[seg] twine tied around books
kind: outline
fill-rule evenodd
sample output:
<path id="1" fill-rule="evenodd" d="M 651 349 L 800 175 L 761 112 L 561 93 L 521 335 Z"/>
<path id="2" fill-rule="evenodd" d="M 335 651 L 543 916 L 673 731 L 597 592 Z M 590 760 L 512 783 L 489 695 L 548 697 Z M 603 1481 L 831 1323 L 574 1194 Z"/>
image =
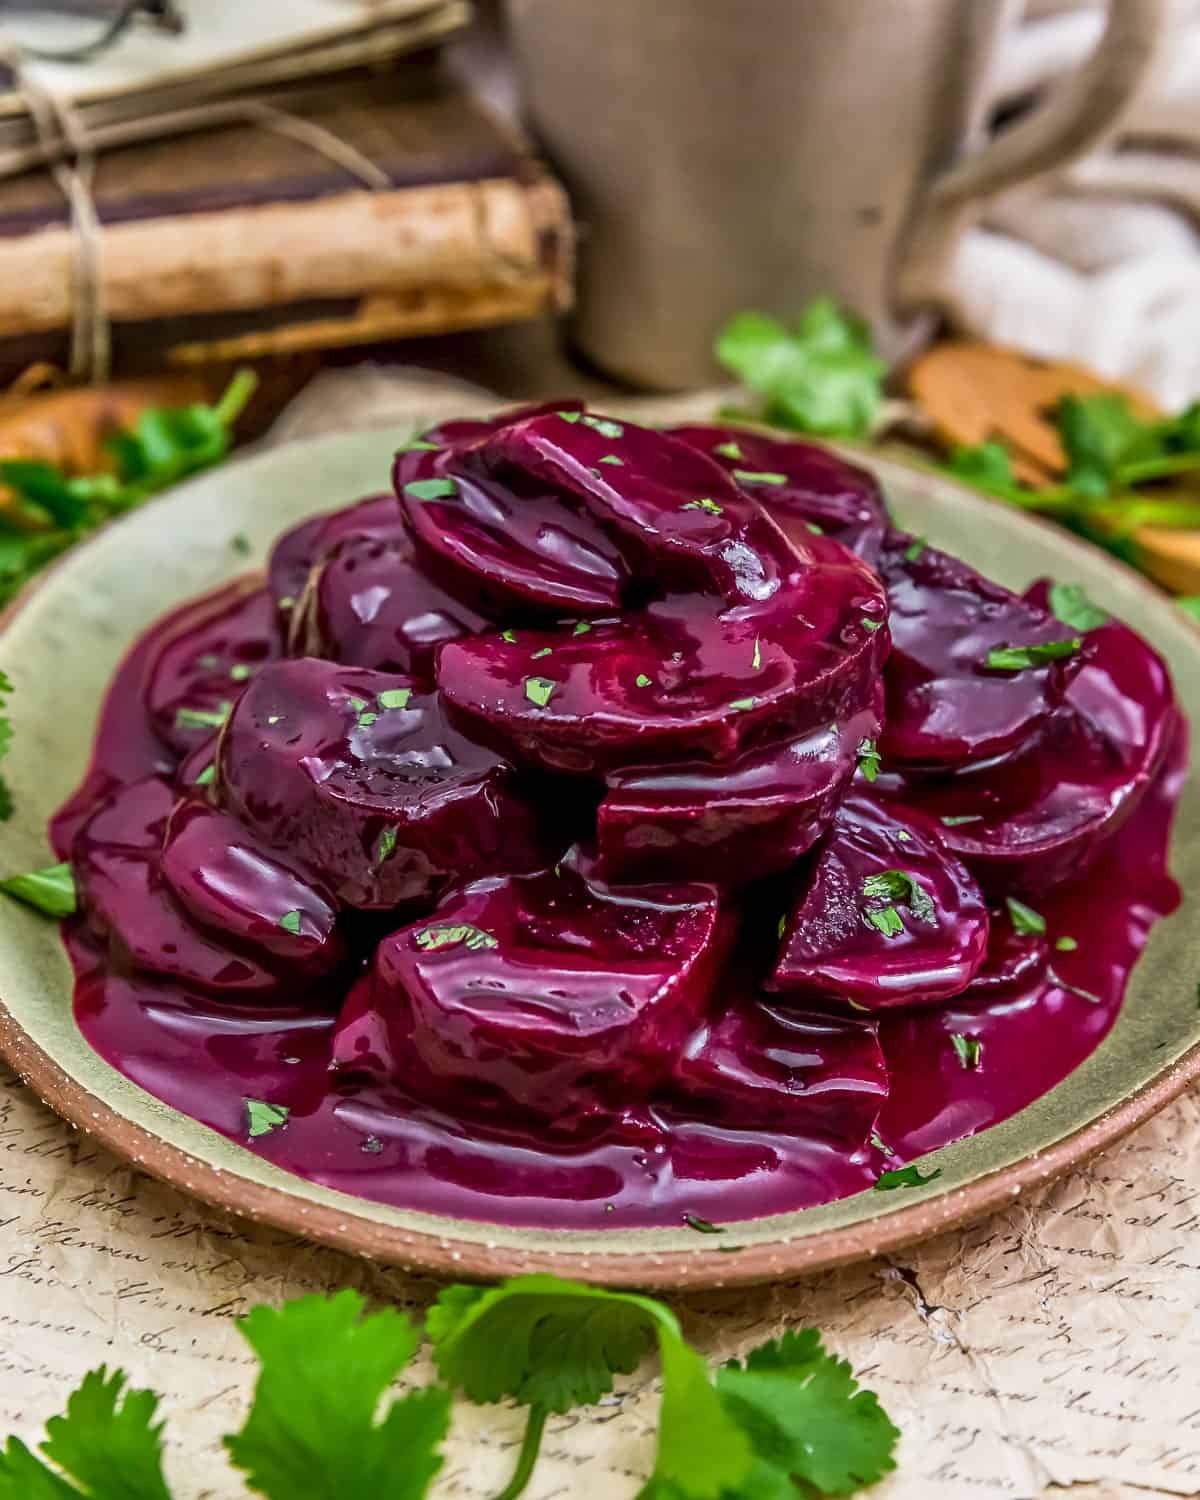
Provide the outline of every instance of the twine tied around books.
<path id="1" fill-rule="evenodd" d="M 0 31 L 0 62 L 10 69 L 14 87 L 28 111 L 37 139 L 22 165 L 45 164 L 67 203 L 75 246 L 69 367 L 71 377 L 99 384 L 108 379 L 112 365 L 112 328 L 106 304 L 102 271 L 102 229 L 93 194 L 97 151 L 123 143 L 120 128 L 89 130 L 69 100 L 63 99 L 29 75 L 21 48 Z M 161 132 L 164 136 L 226 124 L 247 123 L 285 135 L 328 158 L 375 192 L 392 186 L 388 174 L 354 145 L 323 126 L 256 99 L 216 101 L 163 115 Z"/>

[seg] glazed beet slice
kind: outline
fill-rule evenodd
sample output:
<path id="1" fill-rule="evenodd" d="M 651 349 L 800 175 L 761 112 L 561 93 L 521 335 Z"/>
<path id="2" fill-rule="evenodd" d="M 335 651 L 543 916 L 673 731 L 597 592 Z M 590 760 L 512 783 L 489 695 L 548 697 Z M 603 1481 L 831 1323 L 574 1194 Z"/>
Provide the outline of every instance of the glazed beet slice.
<path id="1" fill-rule="evenodd" d="M 463 455 L 463 465 L 514 482 L 538 482 L 588 514 L 599 527 L 616 538 L 637 575 L 663 587 L 700 588 L 717 592 L 732 603 L 767 599 L 780 587 L 780 574 L 794 564 L 783 537 L 713 460 L 675 439 L 654 430 L 600 416 L 568 412 L 534 418 L 505 427 Z"/>
<path id="2" fill-rule="evenodd" d="M 1113 620 L 1088 634 L 1090 657 L 1068 689 L 1066 699 L 1027 749 L 978 771 L 910 785 L 901 795 L 942 823 L 944 840 L 993 894 L 1019 893 L 1036 897 L 1082 875 L 1104 844 L 1134 812 L 1163 765 L 1180 721 L 1169 671 L 1161 657 L 1129 628 Z"/>
<path id="3" fill-rule="evenodd" d="M 983 898 L 968 870 L 944 848 L 933 826 L 857 792 L 844 801 L 798 900 L 786 920 L 780 959 L 766 987 L 772 991 L 817 995 L 872 1011 L 904 1006 L 937 1004 L 963 991 L 981 967 L 987 952 L 989 921 Z"/>
<path id="4" fill-rule="evenodd" d="M 82 827 L 73 844 L 72 859 L 81 910 L 92 935 L 105 946 L 111 966 L 118 973 L 144 972 L 216 993 L 266 1000 L 280 993 L 283 981 L 252 956 L 232 951 L 225 938 L 205 936 L 188 919 L 165 886 L 159 873 L 159 846 L 174 797 L 170 786 L 157 777 L 123 787 Z"/>
<path id="5" fill-rule="evenodd" d="M 431 444 L 438 447 L 460 447 L 473 443 L 505 426 L 524 419 L 561 411 L 582 412 L 586 407 L 582 401 L 572 398 L 557 401 L 525 405 L 507 409 L 487 419 L 455 419 L 438 424 L 423 433 L 416 444 L 402 446 L 397 457 L 402 458 L 408 452 L 421 451 L 421 446 Z"/>
<path id="6" fill-rule="evenodd" d="M 431 917 L 395 932 L 379 946 L 370 980 L 356 988 L 343 1012 L 332 1049 L 336 1066 L 395 1080 L 411 1093 L 455 1112 L 505 1123 L 523 1118 L 554 1134 L 573 1135 L 644 1099 L 702 1016 L 714 967 L 725 949 L 716 889 L 699 883 L 612 888 L 597 879 L 588 862 L 571 853 L 551 872 L 478 881 L 445 900 Z"/>
<path id="7" fill-rule="evenodd" d="M 174 809 L 165 836 L 160 865 L 163 881 L 184 911 L 201 928 L 237 947 L 255 954 L 277 972 L 294 974 L 297 979 L 319 977 L 335 968 L 344 954 L 336 929 L 337 911 L 331 894 L 281 854 L 264 848 L 238 821 L 196 800 L 183 800 Z"/>
<path id="8" fill-rule="evenodd" d="M 1062 643 L 1079 635 L 1039 606 L 988 580 L 962 562 L 905 534 L 891 533 L 878 565 L 888 591 L 893 649 L 886 668 L 887 720 L 880 746 L 885 762 L 902 769 L 952 770 L 1012 751 L 1028 740 L 1060 700 L 1088 654 L 1087 645 L 1065 657 L 1016 670 L 989 669 L 986 664 L 992 650 Z"/>
<path id="9" fill-rule="evenodd" d="M 365 498 L 348 507 L 314 516 L 282 534 L 275 544 L 268 563 L 268 588 L 285 621 L 305 588 L 310 572 L 335 545 L 352 536 L 390 537 L 403 534 L 403 519 L 393 494 L 387 493 Z"/>
<path id="10" fill-rule="evenodd" d="M 305 862 L 347 906 L 379 910 L 432 899 L 451 877 L 466 879 L 497 870 L 532 869 L 545 860 L 533 811 L 517 792 L 509 765 L 444 722 L 437 696 L 410 677 L 374 672 L 305 658 L 274 665 L 252 681 L 220 737 L 217 798 L 267 845 Z"/>
<path id="11" fill-rule="evenodd" d="M 879 718 L 869 707 L 838 724 L 824 726 L 788 741 L 757 750 L 725 766 L 695 761 L 614 771 L 607 777 L 607 791 L 598 811 L 597 840 L 605 871 L 612 879 L 701 878 L 726 886 L 744 883 L 786 870 L 826 832 L 857 765 L 860 745 L 878 734 Z"/>
<path id="12" fill-rule="evenodd" d="M 689 759 L 729 760 L 759 745 L 850 718 L 870 702 L 888 644 L 883 595 L 877 578 L 858 558 L 829 538 L 810 536 L 781 588 L 766 602 L 731 607 L 718 598 L 698 594 L 674 595 L 620 619 L 564 635 L 517 631 L 450 642 L 441 648 L 437 671 L 438 687 L 471 734 L 495 744 L 519 761 L 552 770 L 585 773 Z"/>
<path id="13" fill-rule="evenodd" d="M 146 704 L 155 732 L 179 756 L 185 755 L 219 728 L 249 677 L 282 652 L 271 599 L 255 578 L 237 581 L 174 612 L 147 669 Z"/>
<path id="14" fill-rule="evenodd" d="M 670 435 L 713 458 L 765 508 L 787 536 L 800 539 L 815 526 L 873 563 L 877 559 L 890 520 L 879 483 L 869 471 L 851 463 L 825 448 L 807 442 L 767 437 L 749 430 L 708 425 L 688 425 L 668 429 Z"/>
<path id="15" fill-rule="evenodd" d="M 442 642 L 493 628 L 494 623 L 445 592 L 416 565 L 412 545 L 406 535 L 400 533 L 387 536 L 357 535 L 340 542 L 315 567 L 293 613 L 289 645 L 293 655 L 323 657 L 348 665 L 393 672 L 411 672 L 429 681 L 432 677 L 436 649 Z"/>
<path id="16" fill-rule="evenodd" d="M 853 1152 L 865 1144 L 888 1093 L 889 1079 L 875 1023 L 865 1018 L 800 1012 L 746 998 L 694 1032 L 674 1065 L 671 1101 L 674 1107 L 732 1128 L 779 1130 L 829 1141 Z"/>
<path id="17" fill-rule="evenodd" d="M 540 480 L 512 474 L 502 479 L 467 461 L 466 452 L 451 448 L 399 455 L 395 468 L 397 492 L 403 513 L 425 567 L 457 595 L 485 614 L 527 613 L 593 615 L 613 612 L 619 608 L 631 575 L 620 550 L 593 518 L 564 503 L 559 492 Z"/>
<path id="18" fill-rule="evenodd" d="M 992 912 L 987 953 L 983 964 L 964 993 L 964 998 L 977 997 L 988 1000 L 1027 987 L 1040 980 L 1045 970 L 1048 958 L 1048 944 L 1046 938 L 1039 934 L 1018 932 L 1009 913 L 1003 909 Z"/>

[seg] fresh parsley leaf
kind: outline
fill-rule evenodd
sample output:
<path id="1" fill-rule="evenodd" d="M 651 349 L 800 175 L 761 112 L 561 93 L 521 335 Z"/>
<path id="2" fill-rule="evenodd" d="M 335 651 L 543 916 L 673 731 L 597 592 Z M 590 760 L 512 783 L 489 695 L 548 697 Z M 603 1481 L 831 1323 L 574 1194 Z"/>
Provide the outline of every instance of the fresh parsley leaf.
<path id="1" fill-rule="evenodd" d="M 411 688 L 387 689 L 378 694 L 378 701 L 381 707 L 386 710 L 402 710 L 407 708 L 411 699 Z"/>
<path id="2" fill-rule="evenodd" d="M 950 473 L 972 487 L 992 496 L 1017 504 L 1024 504 L 1029 494 L 1017 481 L 1009 451 L 1000 442 L 990 441 L 976 446 L 956 446 L 952 451 L 946 467 Z"/>
<path id="3" fill-rule="evenodd" d="M 591 624 L 586 621 L 578 621 L 574 626 L 572 634 L 575 638 L 590 632 L 592 628 Z"/>
<path id="4" fill-rule="evenodd" d="M 232 707 L 232 702 L 223 701 L 216 710 L 204 710 L 181 707 L 177 709 L 175 719 L 176 727 L 183 729 L 206 728 L 219 728 L 223 726 Z"/>
<path id="5" fill-rule="evenodd" d="M 551 680 L 540 677 L 532 677 L 524 679 L 524 690 L 526 698 L 537 706 L 546 707 L 558 684 Z"/>
<path id="6" fill-rule="evenodd" d="M 198 786 L 214 784 L 216 775 L 216 768 L 215 763 L 210 762 L 195 778 L 194 785 Z"/>
<path id="7" fill-rule="evenodd" d="M 982 1042 L 977 1038 L 955 1033 L 951 1035 L 951 1041 L 962 1067 L 967 1070 L 977 1070 L 981 1064 Z"/>
<path id="8" fill-rule="evenodd" d="M 730 440 L 715 445 L 713 452 L 718 455 L 737 461 L 742 460 L 744 456 L 737 442 Z"/>
<path id="9" fill-rule="evenodd" d="M 759 670 L 761 667 L 761 638 L 755 637 L 754 648 L 752 659 L 752 670 Z"/>
<path id="10" fill-rule="evenodd" d="M 654 679 L 643 673 L 639 673 L 635 679 L 635 685 L 640 688 L 651 686 Z"/>
<path id="11" fill-rule="evenodd" d="M 876 781 L 881 765 L 881 758 L 875 740 L 864 738 L 859 745 L 857 750 L 858 762 L 858 767 L 867 781 L 872 783 Z"/>
<path id="12" fill-rule="evenodd" d="M 302 917 L 299 910 L 292 910 L 285 913 L 279 920 L 279 926 L 290 933 L 297 935 L 301 932 Z"/>
<path id="13" fill-rule="evenodd" d="M 774 486 L 782 485 L 787 483 L 787 476 L 782 473 L 771 471 L 750 471 L 739 469 L 735 469 L 732 476 L 742 484 L 764 484 Z"/>
<path id="14" fill-rule="evenodd" d="M 498 948 L 498 941 L 491 933 L 470 924 L 428 926 L 415 935 L 416 945 L 426 951 L 434 951 L 461 944 L 473 950 Z"/>
<path id="15" fill-rule="evenodd" d="M 1068 485 L 1079 494 L 1099 498 L 1109 495 L 1119 483 L 1119 471 L 1124 465 L 1156 456 L 1161 448 L 1154 424 L 1144 423 L 1135 416 L 1126 398 L 1118 393 L 1103 392 L 1084 396 L 1069 394 L 1060 397 L 1055 414 L 1059 433 L 1068 462 Z"/>
<path id="16" fill-rule="evenodd" d="M 964 814 L 962 815 L 946 815 L 939 818 L 944 827 L 955 827 L 983 821 L 983 814 Z"/>
<path id="17" fill-rule="evenodd" d="M 510 644 L 514 644 L 516 640 L 515 633 L 510 629 L 506 629 L 501 632 L 501 638 L 506 642 Z"/>
<path id="18" fill-rule="evenodd" d="M 863 885 L 863 894 L 869 899 L 882 899 L 906 905 L 918 920 L 928 925 L 936 925 L 937 919 L 933 900 L 925 889 L 910 872 L 890 868 L 867 878 Z"/>
<path id="19" fill-rule="evenodd" d="M 1046 931 L 1046 920 L 1039 912 L 1012 896 L 1006 898 L 1006 904 L 1014 931 L 1020 935 L 1044 935 Z"/>
<path id="20" fill-rule="evenodd" d="M 803 1484 L 824 1495 L 847 1495 L 873 1483 L 895 1468 L 894 1451 L 900 1435 L 881 1407 L 874 1392 L 860 1390 L 849 1364 L 824 1349 L 816 1329 L 791 1330 L 751 1351 L 743 1364 L 733 1359 L 717 1372 L 717 1388 L 728 1411 L 738 1419 L 765 1470 L 773 1471 L 783 1485 L 782 1489 L 745 1488 L 746 1496 L 791 1496 L 799 1500 L 794 1484 Z"/>
<path id="21" fill-rule="evenodd" d="M 77 909 L 76 889 L 70 864 L 66 862 L 0 880 L 0 890 L 52 918 L 62 918 L 72 915 Z"/>
<path id="22" fill-rule="evenodd" d="M 684 1213 L 683 1219 L 687 1227 L 697 1232 L 708 1235 L 720 1234 L 725 1232 L 725 1227 L 717 1225 L 706 1219 L 691 1213 Z"/>
<path id="23" fill-rule="evenodd" d="M 397 455 L 418 451 L 437 451 L 439 445 L 427 441 L 419 437 L 415 437 L 401 445 L 395 450 Z"/>
<path id="24" fill-rule="evenodd" d="M 453 478 L 430 478 L 412 481 L 404 485 L 404 493 L 420 501 L 427 501 L 451 497 L 457 493 L 457 484 Z"/>
<path id="25" fill-rule="evenodd" d="M 905 930 L 902 918 L 894 906 L 890 905 L 881 908 L 873 908 L 864 912 L 864 918 L 868 925 L 875 927 L 883 936 L 889 938 L 901 935 Z"/>
<path id="26" fill-rule="evenodd" d="M 267 1134 L 286 1123 L 290 1113 L 289 1107 L 247 1097 L 245 1101 L 247 1113 L 248 1133 L 251 1139 Z"/>
<path id="27" fill-rule="evenodd" d="M 583 414 L 581 419 L 584 424 L 610 440 L 618 439 L 623 436 L 624 429 L 621 424 L 613 420 L 589 414 Z"/>
<path id="28" fill-rule="evenodd" d="M 754 696 L 731 701 L 728 706 L 731 711 L 743 712 L 751 710 L 756 706 L 757 700 Z"/>
<path id="29" fill-rule="evenodd" d="M 1076 939 L 1070 936 L 1060 936 L 1055 943 L 1055 947 L 1057 951 L 1065 952 L 1076 951 L 1079 945 Z"/>
<path id="30" fill-rule="evenodd" d="M 917 536 L 905 550 L 904 559 L 910 562 L 915 562 L 920 558 L 926 549 L 927 545 L 926 539 L 922 536 Z"/>
<path id="31" fill-rule="evenodd" d="M 240 1432 L 224 1440 L 233 1463 L 246 1474 L 250 1487 L 270 1500 L 421 1500 L 443 1461 L 437 1450 L 448 1429 L 450 1397 L 444 1389 L 427 1388 L 393 1400 L 380 1412 L 381 1400 L 417 1348 L 418 1334 L 406 1318 L 390 1308 L 364 1317 L 364 1298 L 350 1289 L 328 1298 L 319 1295 L 300 1298 L 279 1309 L 255 1307 L 237 1326 L 261 1361 L 252 1409 Z"/>
<path id="32" fill-rule="evenodd" d="M 606 454 L 599 459 L 599 465 L 610 465 L 623 466 L 625 461 L 615 454 Z"/>
<path id="33" fill-rule="evenodd" d="M 1086 632 L 1106 624 L 1110 618 L 1106 613 L 1091 602 L 1081 585 L 1055 582 L 1049 589 L 1049 601 L 1051 610 L 1055 617 L 1075 630 Z"/>
<path id="34" fill-rule="evenodd" d="M 387 827 L 381 833 L 375 846 L 374 862 L 377 866 L 383 864 L 394 852 L 397 842 L 397 829 L 393 827 Z"/>
<path id="35" fill-rule="evenodd" d="M 865 323 L 844 313 L 828 298 L 809 303 L 793 331 L 777 320 L 757 312 L 742 312 L 720 330 L 715 347 L 716 359 L 763 399 L 761 416 L 774 425 L 831 436 L 864 437 L 871 428 L 880 409 L 886 365 L 874 355 Z"/>
<path id="36" fill-rule="evenodd" d="M 1070 639 L 1023 646 L 995 648 L 989 651 L 985 665 L 990 670 L 1016 671 L 1042 665 L 1054 660 L 1063 659 L 1075 653 L 1082 645 L 1082 638 L 1077 636 Z"/>
<path id="37" fill-rule="evenodd" d="M 543 658 L 552 654 L 552 648 L 548 646 L 540 649 L 531 654 L 531 660 L 537 660 Z"/>
<path id="38" fill-rule="evenodd" d="M 714 515 L 723 515 L 723 507 L 712 499 L 707 497 L 686 502 L 681 508 L 685 510 L 702 510 Z"/>
<path id="39" fill-rule="evenodd" d="M 875 1191 L 885 1191 L 925 1185 L 941 1176 L 941 1169 L 937 1168 L 927 1174 L 922 1174 L 918 1165 L 914 1164 L 905 1167 L 883 1172 L 874 1184 Z"/>

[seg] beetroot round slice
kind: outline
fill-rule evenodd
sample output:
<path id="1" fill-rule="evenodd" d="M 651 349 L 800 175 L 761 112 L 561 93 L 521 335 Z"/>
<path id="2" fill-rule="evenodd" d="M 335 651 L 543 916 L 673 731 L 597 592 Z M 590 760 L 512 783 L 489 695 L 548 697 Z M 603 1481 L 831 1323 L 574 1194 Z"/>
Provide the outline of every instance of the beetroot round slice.
<path id="1" fill-rule="evenodd" d="M 528 418 L 561 411 L 583 412 L 585 404 L 580 400 L 569 398 L 550 402 L 531 404 L 507 409 L 488 419 L 454 419 L 438 424 L 425 432 L 415 442 L 402 446 L 397 455 L 400 459 L 410 452 L 418 452 L 430 445 L 437 447 L 460 447 L 473 443 L 505 426 Z"/>
<path id="2" fill-rule="evenodd" d="M 147 668 L 146 704 L 155 732 L 179 756 L 186 754 L 220 727 L 250 677 L 282 651 L 271 598 L 255 578 L 237 581 L 172 613 L 161 627 L 161 641 Z"/>
<path id="3" fill-rule="evenodd" d="M 266 849 L 236 820 L 198 801 L 184 800 L 175 807 L 166 833 L 160 863 L 163 881 L 180 906 L 200 928 L 255 956 L 277 972 L 291 975 L 295 980 L 312 979 L 331 972 L 344 955 L 336 929 L 337 911 L 332 896 L 281 854 Z"/>
<path id="4" fill-rule="evenodd" d="M 273 547 L 268 564 L 268 588 L 282 616 L 286 619 L 303 591 L 312 568 L 340 541 L 353 536 L 395 536 L 403 533 L 403 519 L 393 493 L 368 497 L 338 511 L 320 513 L 282 534 Z"/>
<path id="5" fill-rule="evenodd" d="M 726 947 L 716 890 L 703 884 L 608 887 L 577 857 L 569 854 L 553 872 L 478 881 L 445 900 L 430 918 L 394 932 L 378 948 L 370 981 L 353 992 L 334 1036 L 334 1065 L 392 1079 L 415 1095 L 458 1113 L 507 1123 L 516 1118 L 532 1119 L 554 1134 L 576 1134 L 645 1099 L 703 1013 L 713 972 Z"/>
<path id="6" fill-rule="evenodd" d="M 789 538 L 800 539 L 814 527 L 838 540 L 872 563 L 877 559 L 889 524 L 886 503 L 875 475 L 821 446 L 796 440 L 767 437 L 745 429 L 706 425 L 688 425 L 668 429 L 671 436 L 712 457 L 749 493 L 754 496 Z"/>
<path id="7" fill-rule="evenodd" d="M 219 746 L 217 791 L 219 800 L 267 845 L 300 860 L 329 886 L 341 903 L 355 908 L 382 909 L 431 900 L 451 877 L 466 879 L 493 871 L 537 868 L 545 859 L 533 810 L 517 793 L 509 765 L 444 722 L 437 696 L 411 678 L 304 658 L 277 664 L 254 679 L 229 720 Z"/>
<path id="8" fill-rule="evenodd" d="M 1024 744 L 1058 703 L 1088 654 L 1087 644 L 1065 656 L 1017 669 L 992 669 L 986 664 L 994 651 L 1016 648 L 1062 647 L 1079 638 L 1076 632 L 1033 603 L 988 580 L 962 562 L 907 535 L 892 532 L 884 548 L 879 565 L 888 593 L 893 650 L 886 667 L 887 715 L 880 746 L 885 762 L 901 769 L 952 770 L 1003 754 Z"/>
<path id="9" fill-rule="evenodd" d="M 314 568 L 294 613 L 290 643 L 292 654 L 327 658 L 342 664 L 392 672 L 411 672 L 428 681 L 432 678 L 436 649 L 442 642 L 493 628 L 493 622 L 456 600 L 416 566 L 411 542 L 402 533 L 387 537 L 360 535 L 343 540 Z"/>
<path id="10" fill-rule="evenodd" d="M 867 707 L 844 721 L 753 752 L 725 766 L 695 761 L 614 771 L 607 777 L 607 791 L 598 811 L 597 840 L 605 871 L 612 879 L 700 878 L 729 887 L 786 870 L 827 831 L 840 800 L 857 767 L 860 745 L 878 734 L 879 720 L 874 710 Z"/>
<path id="11" fill-rule="evenodd" d="M 682 1110 L 736 1129 L 779 1130 L 835 1143 L 844 1150 L 855 1151 L 865 1144 L 888 1093 L 889 1079 L 875 1023 L 864 1018 L 800 1012 L 746 999 L 697 1031 L 685 1046 L 673 1070 L 672 1104 Z"/>
<path id="12" fill-rule="evenodd" d="M 540 480 L 529 481 L 521 476 L 494 477 L 477 465 L 468 465 L 465 454 L 454 448 L 399 455 L 395 469 L 397 492 L 407 525 L 420 551 L 424 565 L 460 597 L 487 615 L 517 612 L 594 615 L 619 609 L 630 574 L 619 549 L 593 518 L 564 503 L 559 493 Z"/>
<path id="13" fill-rule="evenodd" d="M 1040 980 L 1045 971 L 1048 958 L 1048 941 L 1040 934 L 1018 932 L 1009 913 L 1002 911 L 992 913 L 987 954 L 983 963 L 965 993 L 965 998 L 977 997 L 986 1001 L 1025 988 Z"/>
<path id="14" fill-rule="evenodd" d="M 847 719 L 870 703 L 888 643 L 885 603 L 877 577 L 847 549 L 825 537 L 810 537 L 803 556 L 769 601 L 732 607 L 711 595 L 674 595 L 614 622 L 596 623 L 562 636 L 519 630 L 446 643 L 438 656 L 438 687 L 471 734 L 495 744 L 521 763 L 581 774 L 688 759 L 730 760 L 760 744 Z"/>
<path id="15" fill-rule="evenodd" d="M 1169 671 L 1161 657 L 1129 628 L 1114 620 L 1089 633 L 1090 657 L 1068 689 L 1066 699 L 1027 749 L 976 772 L 910 784 L 901 795 L 941 822 L 945 841 L 991 893 L 1039 896 L 1080 875 L 1136 808 L 1163 766 L 1180 721 Z"/>
<path id="16" fill-rule="evenodd" d="M 773 991 L 817 995 L 871 1011 L 938 1003 L 962 992 L 980 969 L 987 952 L 989 920 L 983 897 L 968 870 L 944 848 L 933 826 L 856 792 L 843 802 L 796 905 L 786 919 L 781 957 L 766 987 Z"/>

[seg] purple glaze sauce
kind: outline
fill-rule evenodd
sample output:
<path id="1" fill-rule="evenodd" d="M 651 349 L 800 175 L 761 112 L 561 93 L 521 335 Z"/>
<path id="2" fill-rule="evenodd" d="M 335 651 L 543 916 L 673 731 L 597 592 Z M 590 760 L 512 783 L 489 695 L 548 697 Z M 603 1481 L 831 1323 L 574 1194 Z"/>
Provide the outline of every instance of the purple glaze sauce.
<path id="1" fill-rule="evenodd" d="M 870 1187 L 881 1171 L 1007 1118 L 1070 1074 L 1108 1032 L 1151 924 L 1179 901 L 1165 864 L 1171 817 L 1186 775 L 1186 727 L 1159 677 L 1139 748 L 1128 740 L 1130 633 L 1104 626 L 1075 697 L 1030 715 L 1028 678 L 1010 700 L 1030 733 L 999 762 L 904 777 L 886 764 L 873 789 L 833 747 L 825 715 L 872 730 L 883 681 L 893 699 L 919 659 L 920 578 L 904 577 L 906 653 L 889 679 L 872 577 L 833 541 L 805 544 L 805 445 L 771 444 L 772 469 L 796 465 L 786 500 L 800 535 L 788 542 L 729 479 L 694 465 L 722 524 L 669 505 L 673 448 L 736 442 L 720 428 L 685 429 L 671 442 L 627 425 L 585 427 L 572 405 L 501 425 L 451 424 L 400 467 L 423 478 L 480 474 L 497 493 L 512 465 L 528 465 L 511 497 L 537 492 L 538 518 L 565 489 L 562 523 L 631 573 L 644 629 L 556 615 L 554 569 L 546 574 L 547 616 L 497 618 L 496 570 L 507 532 L 494 530 L 475 597 L 445 569 L 413 596 L 459 587 L 458 623 L 434 650 L 379 673 L 310 662 L 304 693 L 295 690 L 275 607 L 356 532 L 314 525 L 282 542 L 275 593 L 243 580 L 160 621 L 129 653 L 110 686 L 87 779 L 51 825 L 55 852 L 73 861 L 85 912 L 65 925 L 79 1025 L 94 1049 L 146 1090 L 284 1168 L 333 1188 L 394 1205 L 507 1224 L 589 1229 L 676 1224 L 688 1213 L 720 1223 L 813 1205 Z M 1021 767 L 1070 740 L 1088 745 L 1087 775 L 1107 796 L 1119 784 L 1133 812 L 1054 831 L 1073 879 L 1035 897 L 1046 935 L 1016 931 L 1004 896 L 1027 894 L 1021 858 L 1000 858 L 1039 815 Z M 882 812 L 882 835 L 917 881 L 892 909 L 902 934 L 859 920 L 886 899 L 862 901 L 859 862 L 820 863 L 850 781 Z M 572 716 L 611 716 L 610 738 L 567 776 L 555 759 L 567 733 L 519 684 L 561 670 Z M 942 951 L 953 938 L 946 870 L 970 913 L 970 953 L 898 1008 L 889 964 L 902 952 Z M 641 653 L 665 620 L 712 675 L 691 702 L 713 732 L 680 734 L 682 682 Z M 416 797 L 425 821 L 451 816 L 470 869 L 446 870 L 438 841 L 410 834 Z M 988 595 L 1039 639 L 1055 639 L 1036 589 L 1019 604 Z M 938 719 L 946 742 L 969 743 L 975 681 Z M 781 599 L 804 600 L 830 650 L 792 640 Z M 877 513 L 875 484 L 839 464 L 848 515 Z M 286 1124 L 249 1139 L 247 1099 L 287 1106 Z M 770 711 L 719 707 L 744 686 L 752 655 Z M 821 986 L 850 946 L 857 1004 Z M 620 792 L 623 824 L 594 847 L 597 805 Z M 445 663 L 461 658 L 469 689 L 447 695 L 447 727 L 438 718 Z M 974 881 L 972 826 L 986 817 L 986 905 Z M 409 862 L 398 908 L 378 896 L 397 850 Z M 536 583 L 541 522 L 512 540 Z M 501 696 L 471 698 L 470 675 L 498 664 Z M 658 558 L 670 558 L 671 592 L 657 603 L 646 591 Z M 849 625 L 822 591 L 822 577 L 870 623 Z M 647 675 L 642 736 L 631 708 L 642 689 L 624 664 Z M 702 582 L 693 600 L 677 590 L 695 555 Z M 390 527 L 384 501 L 372 501 L 365 531 Z M 825 470 L 810 515 L 830 522 Z M 953 1037 L 979 1041 L 978 1066 L 966 1066 Z M 937 898 L 942 935 L 921 905 L 922 889 Z M 393 611 L 400 640 L 411 630 L 398 592 Z M 745 885 L 759 849 L 770 878 Z M 763 566 L 730 569 L 744 544 Z M 987 679 L 989 723 L 1002 688 Z M 974 608 L 955 574 L 957 609 Z M 794 949 L 782 964 L 777 921 Z M 289 791 L 305 767 L 314 790 Z"/>

